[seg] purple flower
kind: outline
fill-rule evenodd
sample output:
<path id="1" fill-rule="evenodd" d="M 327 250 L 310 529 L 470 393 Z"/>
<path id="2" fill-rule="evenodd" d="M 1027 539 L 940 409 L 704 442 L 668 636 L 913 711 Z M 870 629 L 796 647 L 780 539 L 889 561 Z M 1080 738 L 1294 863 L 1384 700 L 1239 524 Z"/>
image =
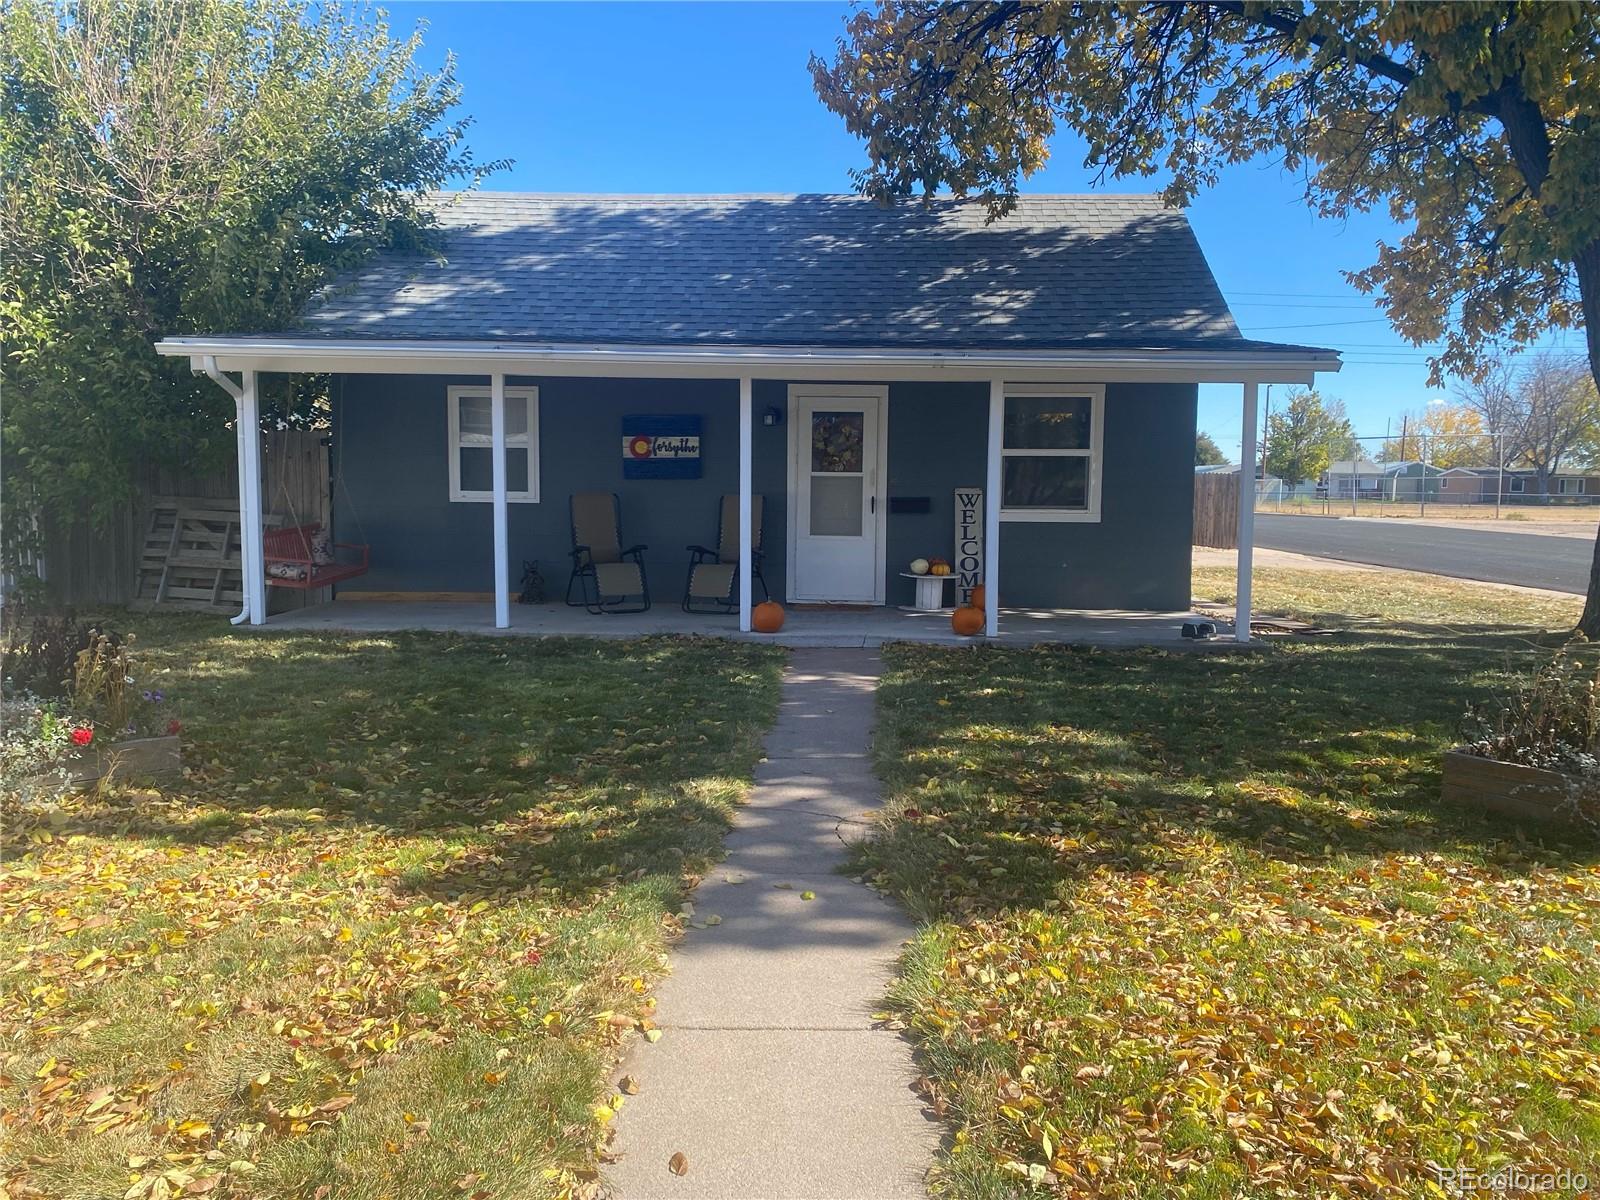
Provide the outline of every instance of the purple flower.
<path id="1" fill-rule="evenodd" d="M 142 692 L 142 698 L 147 702 L 153 701 L 153 693 L 149 689 Z"/>
<path id="2" fill-rule="evenodd" d="M 153 699 L 155 703 L 162 703 L 165 699 L 163 690 L 158 689 L 153 692 Z"/>

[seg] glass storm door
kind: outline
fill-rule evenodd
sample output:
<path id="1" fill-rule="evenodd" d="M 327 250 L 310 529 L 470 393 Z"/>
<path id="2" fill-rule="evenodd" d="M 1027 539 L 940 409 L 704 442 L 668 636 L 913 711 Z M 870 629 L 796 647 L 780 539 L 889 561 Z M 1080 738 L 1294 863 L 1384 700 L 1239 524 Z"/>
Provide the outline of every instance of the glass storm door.
<path id="1" fill-rule="evenodd" d="M 796 457 L 793 466 L 796 489 L 795 571 L 791 591 L 796 600 L 869 603 L 878 601 L 882 569 L 879 550 L 878 477 L 881 396 L 870 393 L 851 395 L 796 396 L 792 419 L 796 422 Z"/>

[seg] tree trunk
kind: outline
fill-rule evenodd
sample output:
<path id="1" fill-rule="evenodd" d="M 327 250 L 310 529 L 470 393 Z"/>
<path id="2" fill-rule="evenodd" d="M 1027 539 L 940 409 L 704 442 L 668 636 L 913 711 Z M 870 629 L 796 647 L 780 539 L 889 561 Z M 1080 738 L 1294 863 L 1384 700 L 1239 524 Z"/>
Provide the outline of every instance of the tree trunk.
<path id="1" fill-rule="evenodd" d="M 1600 238 L 1583 247 L 1574 261 L 1585 322 L 1586 343 L 1591 373 L 1600 387 Z M 1591 640 L 1600 639 L 1600 531 L 1597 531 L 1596 547 L 1592 561 L 1585 606 L 1576 630 Z"/>

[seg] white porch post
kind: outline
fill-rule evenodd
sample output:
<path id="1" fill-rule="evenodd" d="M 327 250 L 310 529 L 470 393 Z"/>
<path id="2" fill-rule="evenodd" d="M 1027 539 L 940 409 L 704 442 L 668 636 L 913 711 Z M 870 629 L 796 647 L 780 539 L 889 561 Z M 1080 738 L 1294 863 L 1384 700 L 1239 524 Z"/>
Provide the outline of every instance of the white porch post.
<path id="1" fill-rule="evenodd" d="M 265 625 L 267 613 L 264 556 L 261 480 L 261 443 L 257 371 L 247 370 L 242 373 L 242 387 L 238 402 L 241 553 L 242 590 L 251 625 Z"/>
<path id="2" fill-rule="evenodd" d="M 752 378 L 741 375 L 739 382 L 739 545 L 738 571 L 739 627 L 741 632 L 749 632 L 752 627 L 752 563 L 749 548 L 752 544 L 752 446 L 753 424 L 752 401 Z"/>
<path id="3" fill-rule="evenodd" d="M 1252 600 L 1253 534 L 1255 506 L 1255 477 L 1257 438 L 1258 385 L 1253 381 L 1243 384 L 1243 400 L 1240 483 L 1237 528 L 1237 562 L 1235 639 L 1243 644 L 1251 641 L 1250 620 Z"/>
<path id="4" fill-rule="evenodd" d="M 493 515 L 494 589 L 495 627 L 503 629 L 510 626 L 506 442 L 505 397 L 505 381 L 503 373 L 493 373 L 491 377 L 491 418 Z"/>
<path id="5" fill-rule="evenodd" d="M 984 538 L 985 632 L 990 639 L 998 636 L 998 622 L 1001 494 L 1002 490 L 1002 454 L 1005 389 L 1003 380 L 997 378 L 990 381 L 987 463 L 984 510 L 985 533 Z"/>

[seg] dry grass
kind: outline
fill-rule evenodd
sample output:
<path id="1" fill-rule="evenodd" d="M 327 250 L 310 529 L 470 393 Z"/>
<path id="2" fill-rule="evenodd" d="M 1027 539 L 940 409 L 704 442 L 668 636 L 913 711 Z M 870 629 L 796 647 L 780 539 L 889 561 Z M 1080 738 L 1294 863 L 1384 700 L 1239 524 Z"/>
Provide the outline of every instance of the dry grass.
<path id="1" fill-rule="evenodd" d="M 1358 500 L 1353 513 L 1349 498 L 1341 500 L 1287 499 L 1280 504 L 1269 497 L 1258 502 L 1258 513 L 1337 517 L 1353 516 L 1418 521 L 1486 521 L 1494 524 L 1497 520 L 1494 505 L 1439 503 L 1430 500 L 1425 511 L 1414 499 L 1390 501 Z M 1592 528 L 1600 525 L 1600 505 L 1599 504 L 1503 505 L 1498 520 L 1502 522 L 1585 524 Z"/>
<path id="2" fill-rule="evenodd" d="M 1583 608 L 1581 597 L 1461 580 L 1431 574 L 1386 570 L 1363 571 L 1342 566 L 1335 570 L 1259 567 L 1253 573 L 1253 606 L 1257 614 L 1285 615 L 1350 629 L 1379 629 L 1391 626 L 1415 626 L 1419 632 L 1445 633 L 1454 630 L 1560 630 L 1572 627 Z M 1196 600 L 1232 604 L 1237 573 L 1230 567 L 1200 567 L 1193 572 L 1192 592 Z"/>

